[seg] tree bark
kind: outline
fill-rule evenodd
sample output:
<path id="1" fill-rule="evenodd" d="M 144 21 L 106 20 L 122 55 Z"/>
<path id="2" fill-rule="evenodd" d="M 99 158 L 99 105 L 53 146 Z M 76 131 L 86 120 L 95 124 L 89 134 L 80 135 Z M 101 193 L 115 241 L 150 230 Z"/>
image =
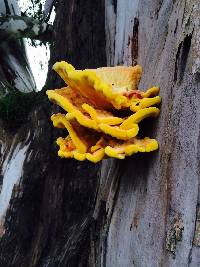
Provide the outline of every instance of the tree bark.
<path id="1" fill-rule="evenodd" d="M 162 101 L 161 113 L 158 122 L 150 125 L 146 134 L 154 136 L 159 140 L 160 146 L 159 152 L 151 155 L 140 155 L 127 159 L 121 163 L 113 161 L 111 166 L 106 160 L 102 166 L 102 173 L 98 199 L 96 207 L 98 211 L 98 202 L 102 201 L 103 194 L 105 203 L 105 213 L 104 223 L 99 235 L 105 237 L 103 242 L 95 243 L 94 247 L 97 255 L 93 261 L 102 266 L 200 266 L 199 211 L 199 127 L 200 120 L 198 103 L 200 96 L 199 91 L 200 87 L 199 64 L 200 53 L 199 40 L 200 34 L 199 25 L 200 4 L 196 1 L 126 1 L 126 5 L 120 0 L 114 3 L 107 1 L 106 10 L 110 9 L 107 15 L 108 32 L 107 36 L 111 37 L 107 46 L 107 50 L 112 46 L 108 59 L 109 64 L 130 64 L 136 62 L 142 65 L 144 70 L 143 76 L 139 87 L 145 89 L 154 85 L 160 85 Z M 105 195 L 105 183 L 110 188 Z M 100 222 L 98 214 L 96 221 Z"/>
<path id="2" fill-rule="evenodd" d="M 88 266 L 90 246 L 90 228 L 94 220 L 92 216 L 98 185 L 98 175 L 99 165 L 89 164 L 85 162 L 80 163 L 72 160 L 62 160 L 58 158 L 55 143 L 58 131 L 54 130 L 50 122 L 50 116 L 53 108 L 48 102 L 47 98 L 41 91 L 35 99 L 35 103 L 25 123 L 19 128 L 11 131 L 5 130 L 1 133 L 2 153 L 1 172 L 2 186 L 0 198 L 1 213 L 0 266 L 70 266 Z M 106 65 L 104 7 L 103 1 L 95 0 L 83 1 L 70 2 L 60 1 L 55 22 L 56 40 L 52 47 L 50 68 L 57 59 L 67 59 L 79 67 L 94 67 Z M 50 71 L 47 82 L 49 88 L 54 88 L 62 82 Z M 62 136 L 68 134 L 61 131 Z"/>
<path id="3" fill-rule="evenodd" d="M 3 130 L 0 135 L 2 146 L 2 188 L 0 198 L 6 200 L 1 208 L 0 266 L 71 266 L 141 267 L 172 266 L 190 266 L 195 267 L 200 265 L 200 247 L 199 174 L 199 136 L 200 114 L 199 104 L 200 98 L 200 24 L 199 20 L 200 8 L 197 0 L 186 1 L 108 0 L 66 1 L 59 1 L 54 27 L 56 33 L 55 42 L 51 48 L 51 56 L 46 88 L 59 88 L 63 83 L 51 70 L 52 64 L 59 60 L 67 60 L 78 68 L 94 68 L 98 66 L 124 64 L 124 65 L 141 64 L 144 72 L 139 87 L 144 90 L 155 85 L 160 86 L 162 100 L 161 113 L 157 122 L 147 121 L 144 126 L 145 134 L 159 139 L 160 147 L 158 152 L 146 155 L 138 155 L 122 160 L 106 159 L 99 165 L 59 159 L 56 154 L 57 148 L 53 145 L 56 137 L 66 133 L 53 128 L 49 121 L 50 114 L 59 110 L 48 103 L 42 92 L 37 99 L 35 107 L 24 124 L 14 133 Z"/>

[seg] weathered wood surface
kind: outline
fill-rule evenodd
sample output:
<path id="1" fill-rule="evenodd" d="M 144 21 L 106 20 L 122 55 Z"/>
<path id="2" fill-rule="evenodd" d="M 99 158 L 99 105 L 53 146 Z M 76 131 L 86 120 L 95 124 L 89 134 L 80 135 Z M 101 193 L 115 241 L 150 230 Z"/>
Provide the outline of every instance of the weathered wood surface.
<path id="1" fill-rule="evenodd" d="M 200 51 L 199 42 L 200 38 L 199 5 L 197 0 L 186 1 L 108 0 L 104 1 L 94 0 L 75 0 L 63 1 L 58 2 L 55 25 L 56 35 L 51 50 L 51 57 L 47 82 L 47 88 L 61 87 L 62 81 L 50 71 L 52 64 L 58 60 L 67 60 L 79 68 L 88 68 L 106 65 L 106 54 L 108 65 L 121 64 L 129 65 L 137 63 L 143 65 L 144 73 L 139 87 L 145 90 L 150 86 L 159 85 L 161 89 L 160 94 L 163 100 L 159 120 L 148 121 L 146 132 L 148 136 L 156 137 L 160 143 L 160 151 L 146 155 L 137 155 L 122 161 L 109 159 L 104 161 L 98 177 L 99 166 L 70 160 L 57 159 L 54 141 L 61 132 L 53 128 L 49 121 L 50 114 L 55 107 L 49 105 L 42 94 L 36 100 L 35 109 L 30 113 L 29 120 L 13 133 L 5 129 L 0 132 L 1 147 L 1 170 L 2 192 L 6 192 L 7 205 L 1 218 L 0 261 L 0 266 L 29 266 L 68 267 L 87 266 L 126 267 L 189 266 L 195 267 L 200 265 L 199 236 L 200 223 L 199 200 L 199 133 L 200 111 L 199 107 L 200 95 Z M 11 195 L 2 188 L 7 184 L 11 187 Z M 11 167 L 17 170 L 14 175 L 11 171 Z"/>
<path id="2" fill-rule="evenodd" d="M 109 183 L 119 183 L 106 195 L 106 213 L 108 217 L 101 233 L 106 236 L 104 241 L 101 260 L 101 266 L 140 266 L 144 267 L 167 266 L 200 266 L 200 258 L 199 221 L 196 222 L 199 202 L 199 134 L 200 112 L 199 106 L 200 96 L 200 49 L 199 45 L 200 27 L 199 17 L 200 13 L 200 6 L 198 1 L 125 1 L 107 1 L 106 11 L 109 6 L 106 20 L 108 25 L 107 40 L 108 63 L 130 64 L 132 60 L 142 65 L 144 70 L 143 76 L 139 87 L 145 89 L 154 85 L 159 85 L 161 89 L 162 103 L 161 112 L 158 122 L 153 122 L 147 134 L 154 136 L 160 141 L 160 151 L 150 155 L 138 155 L 124 161 L 118 172 L 110 176 L 110 172 L 115 169 L 119 162 L 115 160 L 109 167 L 107 162 L 103 163 L 101 179 Z M 102 184 L 99 193 L 100 200 L 105 189 Z M 109 178 L 104 177 L 108 174 Z"/>

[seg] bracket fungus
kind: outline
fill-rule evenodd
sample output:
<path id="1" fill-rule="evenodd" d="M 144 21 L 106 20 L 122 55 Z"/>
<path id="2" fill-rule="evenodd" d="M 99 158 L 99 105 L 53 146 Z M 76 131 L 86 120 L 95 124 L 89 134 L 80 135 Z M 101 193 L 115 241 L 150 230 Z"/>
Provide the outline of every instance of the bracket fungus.
<path id="1" fill-rule="evenodd" d="M 153 87 L 144 92 L 137 89 L 143 69 L 138 65 L 131 67 L 120 66 L 114 67 L 104 67 L 95 69 L 77 70 L 69 63 L 62 61 L 54 64 L 53 68 L 67 84 L 67 87 L 53 90 L 47 90 L 48 99 L 60 106 L 65 112 L 65 114 L 58 113 L 50 116 L 54 126 L 58 128 L 65 128 L 68 132 L 68 136 L 64 138 L 59 137 L 56 142 L 59 147 L 58 155 L 63 158 L 73 158 L 80 161 L 87 160 L 95 163 L 107 157 L 112 157 L 122 159 L 135 153 L 142 152 L 150 152 L 158 149 L 158 142 L 154 139 L 148 137 L 142 138 L 138 136 L 140 128 L 139 123 L 144 119 L 150 117 L 157 117 L 159 114 L 159 109 L 154 106 L 160 104 L 161 99 L 158 95 L 159 91 L 159 87 Z"/>

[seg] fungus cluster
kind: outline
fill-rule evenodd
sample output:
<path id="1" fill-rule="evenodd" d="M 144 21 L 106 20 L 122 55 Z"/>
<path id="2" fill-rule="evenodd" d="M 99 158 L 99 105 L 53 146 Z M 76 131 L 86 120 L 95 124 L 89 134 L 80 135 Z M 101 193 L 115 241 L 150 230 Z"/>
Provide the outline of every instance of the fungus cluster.
<path id="1" fill-rule="evenodd" d="M 48 90 L 47 93 L 49 100 L 59 105 L 65 112 L 65 114 L 58 113 L 50 116 L 54 126 L 58 128 L 64 128 L 69 132 L 67 137 L 59 137 L 56 142 L 59 147 L 58 156 L 65 158 L 74 158 L 81 161 L 88 160 L 95 163 L 107 157 L 112 157 L 122 159 L 135 153 L 140 152 L 150 152 L 158 149 L 158 144 L 156 140 L 148 137 L 142 138 L 138 138 L 139 127 L 139 123 L 144 119 L 148 117 L 157 117 L 159 113 L 159 109 L 155 106 L 161 102 L 161 98 L 158 95 L 159 91 L 159 87 L 153 87 L 145 92 L 138 90 L 137 87 L 141 77 L 142 69 L 139 65 L 132 67 L 119 66 L 115 67 L 105 67 L 94 69 L 77 70 L 70 64 L 63 61 L 54 64 L 53 68 L 68 85 L 64 88 L 52 90 Z"/>

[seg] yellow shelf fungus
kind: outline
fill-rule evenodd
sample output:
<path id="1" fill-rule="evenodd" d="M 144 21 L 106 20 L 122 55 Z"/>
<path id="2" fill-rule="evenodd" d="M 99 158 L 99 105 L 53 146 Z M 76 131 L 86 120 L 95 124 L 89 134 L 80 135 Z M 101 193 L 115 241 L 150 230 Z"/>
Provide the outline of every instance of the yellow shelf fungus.
<path id="1" fill-rule="evenodd" d="M 159 109 L 153 106 L 160 104 L 161 99 L 158 95 L 159 91 L 159 87 L 153 87 L 145 92 L 140 91 L 137 87 L 141 77 L 142 69 L 139 65 L 132 67 L 119 66 L 115 67 L 104 67 L 96 69 L 76 70 L 72 65 L 62 61 L 54 64 L 53 69 L 58 73 L 68 86 L 60 89 L 48 90 L 47 93 L 49 100 L 59 105 L 67 114 L 60 113 L 52 115 L 51 119 L 55 127 L 67 129 L 69 135 L 65 138 L 59 137 L 56 142 L 60 148 L 58 152 L 59 156 L 65 158 L 73 158 L 81 161 L 86 159 L 95 163 L 107 157 L 112 157 L 122 159 L 135 153 L 142 152 L 150 152 L 158 149 L 158 144 L 156 140 L 146 137 L 143 139 L 138 138 L 139 128 L 139 122 L 148 117 L 157 117 L 159 114 Z"/>
<path id="2" fill-rule="evenodd" d="M 58 152 L 58 155 L 62 158 L 73 158 L 77 160 L 82 161 L 87 159 L 92 162 L 96 163 L 100 161 L 104 158 L 105 153 L 103 148 L 98 148 L 100 149 L 95 150 L 85 153 L 80 153 L 76 148 L 73 143 L 72 139 L 69 136 L 66 138 L 59 137 L 56 142 L 60 148 Z"/>
<path id="3" fill-rule="evenodd" d="M 70 136 L 66 138 L 61 138 L 60 136 L 57 140 L 57 144 L 61 147 L 58 152 L 58 155 L 63 158 L 74 158 L 78 160 L 82 161 L 86 159 L 92 162 L 96 163 L 107 157 L 111 157 L 119 159 L 123 159 L 127 156 L 130 156 L 136 153 L 141 152 L 150 152 L 158 149 L 158 144 L 156 140 L 146 137 L 143 139 L 133 138 L 128 141 L 122 141 L 116 140 L 111 137 L 110 138 L 106 137 L 102 137 L 97 143 L 89 148 L 87 152 L 81 153 L 77 148 L 73 142 Z"/>
<path id="4" fill-rule="evenodd" d="M 81 153 L 86 153 L 86 152 L 91 145 L 95 145 L 97 141 L 99 138 L 99 134 L 95 132 L 93 132 L 86 128 L 82 126 L 72 117 L 66 116 L 62 114 L 58 113 L 51 116 L 51 119 L 53 123 L 54 127 L 61 128 L 66 128 L 77 150 Z"/>
<path id="5" fill-rule="evenodd" d="M 113 107 L 117 109 L 121 109 L 123 107 L 127 107 L 130 105 L 127 97 L 123 95 L 125 93 L 131 90 L 135 90 L 140 80 L 142 72 L 142 68 L 138 65 L 133 67 L 128 67 L 120 66 L 116 67 L 113 74 L 113 67 L 107 67 L 99 68 L 95 70 L 93 69 L 79 70 L 75 70 L 73 66 L 63 61 L 54 64 L 53 68 L 68 85 L 78 91 L 92 103 L 95 107 L 108 109 Z"/>
<path id="6" fill-rule="evenodd" d="M 126 155 L 127 156 L 130 156 L 135 153 L 142 152 L 151 152 L 158 149 L 158 143 L 155 139 L 151 139 L 147 137 L 143 138 L 145 139 L 139 139 L 135 138 L 131 139 L 127 142 L 123 143 L 113 143 L 112 146 L 107 146 L 105 149 L 105 153 L 107 156 L 116 158 L 120 159 L 124 159 Z"/>
<path id="7" fill-rule="evenodd" d="M 98 124 L 101 123 L 105 123 L 111 125 L 116 125 L 123 122 L 123 119 L 115 116 L 110 112 L 103 110 L 96 109 L 91 105 L 93 104 L 88 103 L 87 99 L 82 96 L 70 87 L 65 88 L 52 90 L 48 90 L 47 93 L 49 100 L 50 100 L 56 103 L 66 111 L 69 113 L 72 113 L 79 123 L 83 126 L 97 130 L 98 128 Z"/>

